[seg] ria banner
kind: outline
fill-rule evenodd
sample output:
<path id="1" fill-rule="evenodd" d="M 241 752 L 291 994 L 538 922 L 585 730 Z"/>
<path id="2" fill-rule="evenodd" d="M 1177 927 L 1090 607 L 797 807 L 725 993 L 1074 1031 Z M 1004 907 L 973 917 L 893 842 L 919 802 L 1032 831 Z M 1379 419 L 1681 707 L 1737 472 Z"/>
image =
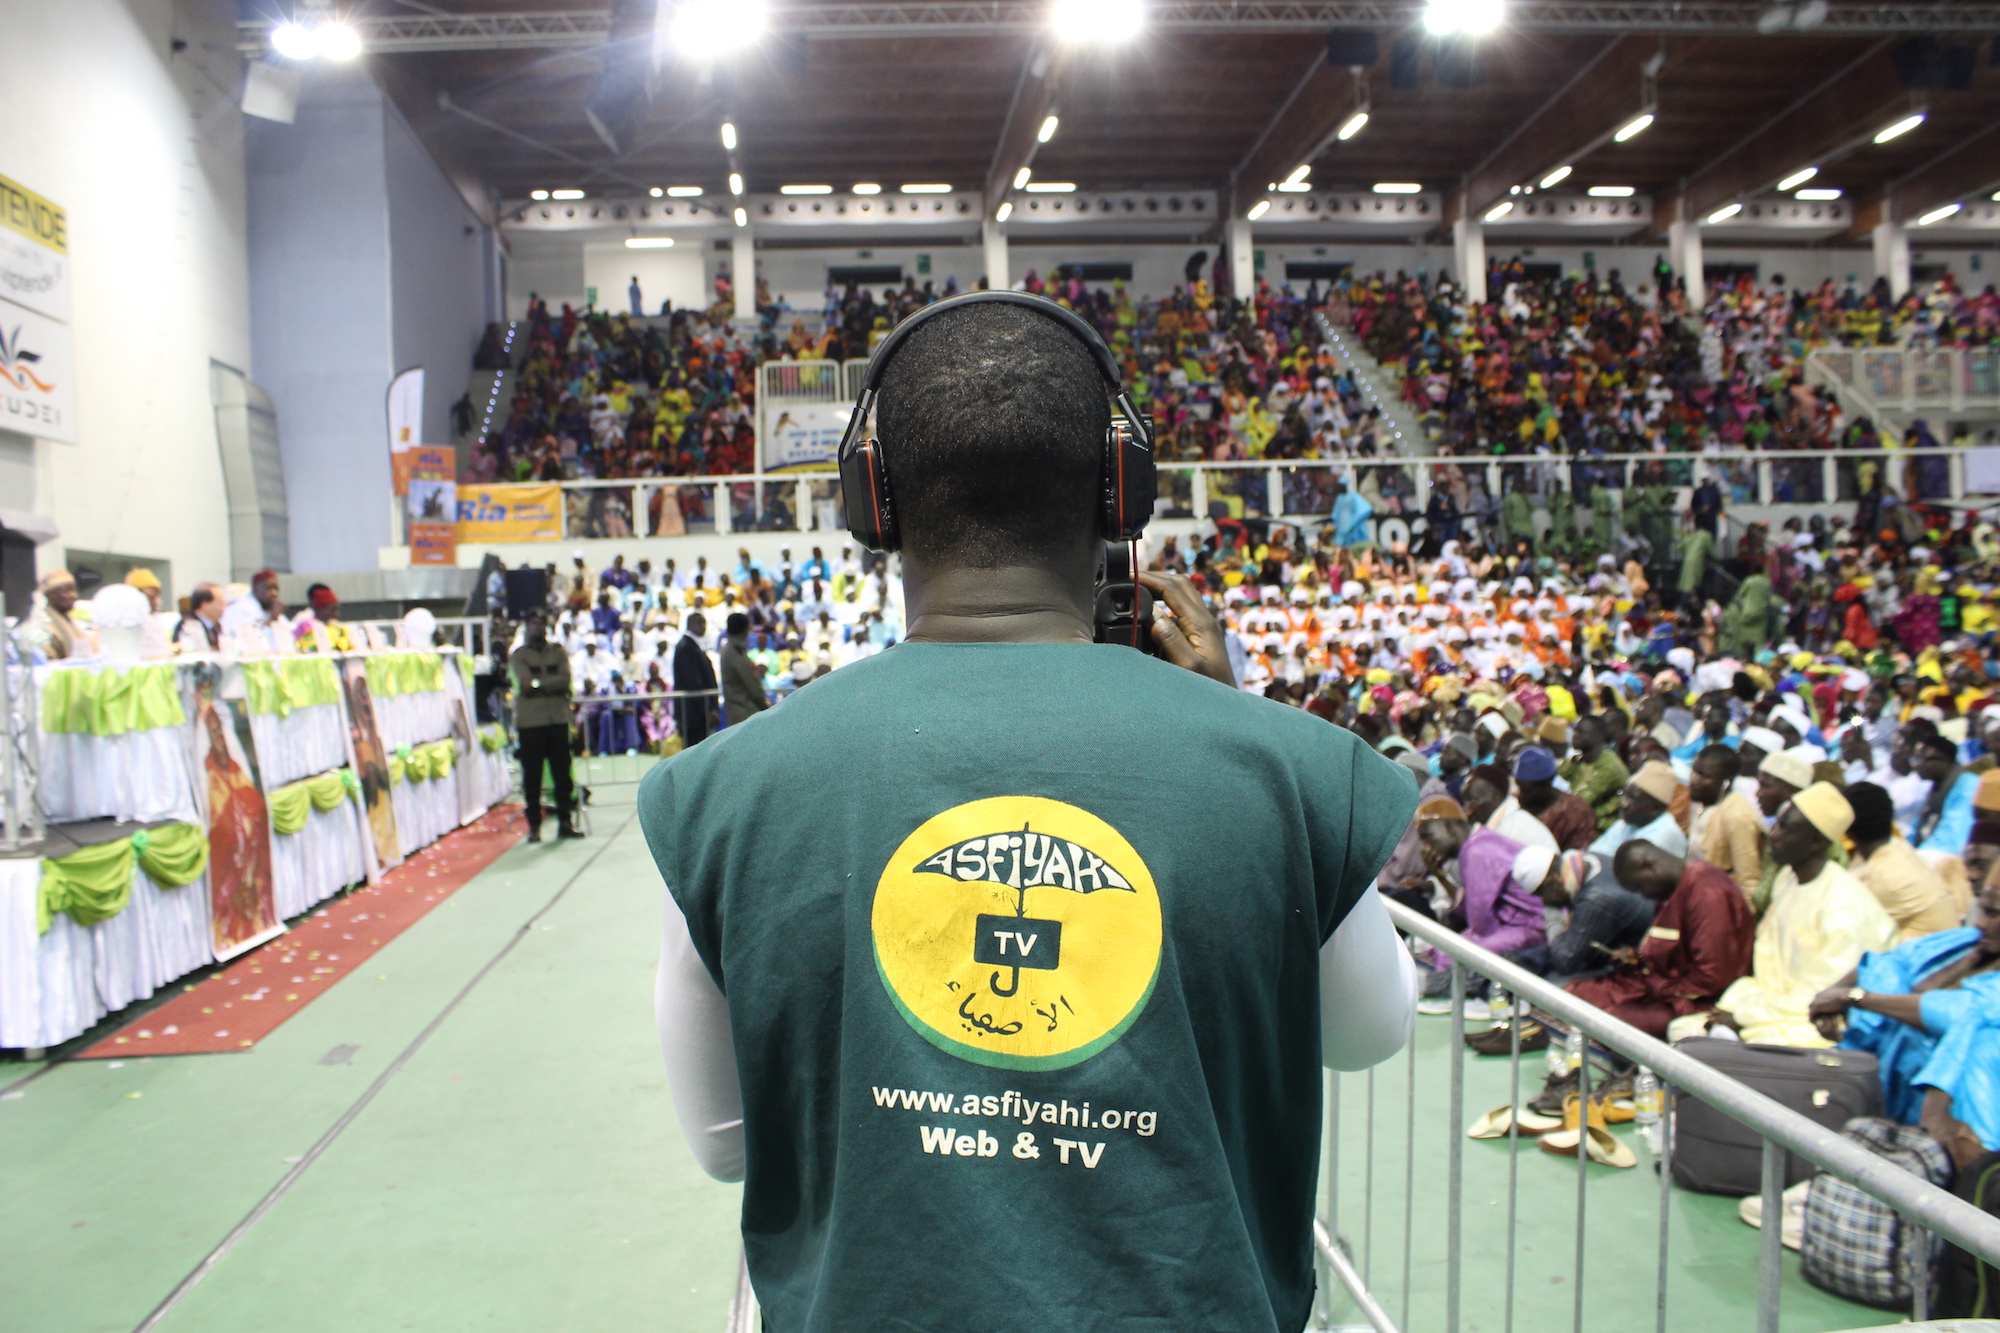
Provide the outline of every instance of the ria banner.
<path id="1" fill-rule="evenodd" d="M 553 484 L 462 486 L 457 491 L 458 542 L 465 544 L 541 541 L 561 540 L 563 501 L 560 485 Z"/>
<path id="2" fill-rule="evenodd" d="M 824 468 L 832 465 L 853 410 L 853 404 L 833 403 L 794 403 L 770 408 L 766 414 L 767 428 L 764 445 L 764 471 L 771 472 L 793 469 Z"/>

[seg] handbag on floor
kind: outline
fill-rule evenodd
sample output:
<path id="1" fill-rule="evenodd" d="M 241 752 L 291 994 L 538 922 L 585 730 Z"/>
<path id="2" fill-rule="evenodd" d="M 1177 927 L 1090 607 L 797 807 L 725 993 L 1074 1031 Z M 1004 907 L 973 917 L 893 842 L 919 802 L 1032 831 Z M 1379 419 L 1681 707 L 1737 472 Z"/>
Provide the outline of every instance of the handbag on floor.
<path id="1" fill-rule="evenodd" d="M 1719 1038 L 1697 1037 L 1678 1042 L 1674 1047 L 1829 1129 L 1837 1130 L 1854 1118 L 1881 1114 L 1882 1098 L 1878 1060 L 1870 1053 L 1839 1049 L 1748 1044 Z M 1677 1186 L 1699 1192 L 1739 1196 L 1761 1192 L 1762 1141 L 1756 1131 L 1681 1091 L 1675 1098 L 1672 1174 Z M 1816 1168 L 1805 1159 L 1788 1153 L 1786 1187 L 1812 1178 Z"/>
<path id="2" fill-rule="evenodd" d="M 2000 1318 L 2000 1271 L 1948 1241 L 1939 1260 L 1936 1298 L 1931 1311 L 1932 1318 Z M 2000 1152 L 1988 1152 L 1959 1174 L 1956 1193 L 1989 1214 L 2000 1215 Z"/>
<path id="3" fill-rule="evenodd" d="M 1919 1283 L 1928 1283 L 1942 1248 L 1941 1239 L 1908 1223 L 1894 1208 L 1852 1185 L 1823 1172 L 1814 1176 L 1806 1194 L 1800 1268 L 1806 1280 L 1841 1297 L 1880 1308 L 1908 1308 Z M 1944 1146 L 1925 1130 L 1879 1117 L 1854 1118 L 1842 1130 L 1844 1136 L 1929 1184 L 1949 1189 L 1955 1178 L 1954 1165 Z"/>

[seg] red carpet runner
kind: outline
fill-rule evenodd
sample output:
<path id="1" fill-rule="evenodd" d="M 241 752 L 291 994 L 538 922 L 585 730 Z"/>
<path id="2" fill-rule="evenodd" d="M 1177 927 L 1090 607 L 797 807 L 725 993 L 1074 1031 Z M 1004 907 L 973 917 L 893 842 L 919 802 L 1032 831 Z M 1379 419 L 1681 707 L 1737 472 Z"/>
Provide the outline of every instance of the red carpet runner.
<path id="1" fill-rule="evenodd" d="M 210 977 L 80 1054 L 79 1059 L 240 1051 L 251 1047 L 367 960 L 498 858 L 524 835 L 520 806 L 502 805 L 416 854 L 384 876 L 382 882 L 321 905 L 280 936 L 238 958 Z"/>

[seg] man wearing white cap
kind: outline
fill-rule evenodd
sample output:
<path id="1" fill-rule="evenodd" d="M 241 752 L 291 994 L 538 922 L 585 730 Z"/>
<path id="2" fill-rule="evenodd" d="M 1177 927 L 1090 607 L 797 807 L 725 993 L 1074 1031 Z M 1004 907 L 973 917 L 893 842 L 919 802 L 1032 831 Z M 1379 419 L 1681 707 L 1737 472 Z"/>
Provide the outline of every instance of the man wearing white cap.
<path id="1" fill-rule="evenodd" d="M 1654 759 L 1644 764 L 1625 787 L 1619 803 L 1618 817 L 1589 848 L 1590 854 L 1610 858 L 1624 842 L 1636 838 L 1650 842 L 1676 857 L 1686 857 L 1688 849 L 1686 835 L 1668 809 L 1679 784 L 1670 766 Z"/>
<path id="2" fill-rule="evenodd" d="M 1737 781 L 1739 790 L 1754 803 L 1758 798 L 1758 777 L 1764 757 L 1786 749 L 1783 737 L 1770 728 L 1753 726 L 1742 729 L 1738 746 L 1741 774 Z"/>
<path id="3" fill-rule="evenodd" d="M 1851 971 L 1865 951 L 1889 949 L 1897 936 L 1897 925 L 1865 885 L 1831 858 L 1831 849 L 1845 838 L 1855 814 L 1841 790 L 1826 782 L 1815 782 L 1799 793 L 1780 810 L 1770 838 L 1769 857 L 1782 868 L 1774 884 L 1770 905 L 1759 924 L 1754 945 L 1752 974 L 1733 983 L 1720 999 L 1709 1023 L 1735 1029 L 1745 1042 L 1810 1047 L 1829 1045 L 1807 1015 L 1813 997 Z"/>

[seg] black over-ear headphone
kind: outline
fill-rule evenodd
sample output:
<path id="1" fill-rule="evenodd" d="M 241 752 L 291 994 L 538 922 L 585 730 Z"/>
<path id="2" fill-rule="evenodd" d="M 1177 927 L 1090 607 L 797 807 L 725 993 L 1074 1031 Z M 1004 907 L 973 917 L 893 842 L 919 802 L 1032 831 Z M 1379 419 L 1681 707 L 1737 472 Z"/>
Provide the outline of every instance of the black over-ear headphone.
<path id="1" fill-rule="evenodd" d="M 1101 472 L 1100 535 L 1108 542 L 1136 540 L 1152 515 L 1157 489 L 1151 421 L 1137 411 L 1122 384 L 1117 361 L 1097 330 L 1075 313 L 1044 297 L 1012 291 L 974 292 L 934 303 L 906 319 L 878 345 L 866 369 L 859 396 L 837 456 L 849 532 L 869 550 L 895 551 L 902 539 L 890 477 L 880 442 L 868 433 L 880 385 L 893 356 L 920 324 L 944 312 L 971 304 L 994 303 L 1023 307 L 1060 323 L 1081 341 L 1093 357 L 1117 412 L 1106 434 Z"/>

